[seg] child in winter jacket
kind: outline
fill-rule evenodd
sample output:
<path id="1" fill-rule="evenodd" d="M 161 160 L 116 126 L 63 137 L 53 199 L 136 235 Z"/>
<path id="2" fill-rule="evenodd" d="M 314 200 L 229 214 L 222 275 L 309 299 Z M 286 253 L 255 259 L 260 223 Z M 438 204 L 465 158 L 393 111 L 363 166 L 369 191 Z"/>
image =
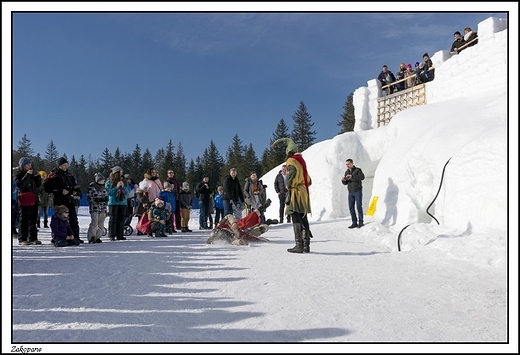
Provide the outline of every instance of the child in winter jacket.
<path id="1" fill-rule="evenodd" d="M 181 232 L 193 232 L 188 228 L 193 199 L 193 194 L 191 193 L 189 183 L 185 181 L 182 184 L 182 188 L 179 194 L 179 202 L 181 209 Z"/>
<path id="2" fill-rule="evenodd" d="M 57 247 L 62 247 L 80 244 L 78 240 L 74 238 L 74 234 L 71 226 L 69 223 L 69 210 L 66 206 L 60 205 L 55 207 L 55 212 L 51 219 L 51 225 L 50 223 L 52 240 L 50 241 Z"/>
<path id="3" fill-rule="evenodd" d="M 166 237 L 166 230 L 167 224 L 170 218 L 171 214 L 170 212 L 166 210 L 164 201 L 160 198 L 156 198 L 154 203 L 151 208 L 149 214 L 149 219 L 151 222 L 149 236 L 152 236 L 155 231 L 155 237 Z"/>
<path id="4" fill-rule="evenodd" d="M 213 199 L 214 200 L 215 216 L 215 224 L 217 224 L 224 216 L 224 207 L 222 199 L 223 190 L 223 186 L 218 186 L 217 191 Z"/>
<path id="5" fill-rule="evenodd" d="M 105 230 L 104 224 L 107 213 L 108 192 L 105 188 L 105 177 L 100 173 L 96 173 L 94 177 L 95 181 L 90 183 L 87 195 L 87 200 L 89 203 L 89 212 L 91 216 L 91 222 L 88 231 L 88 243 L 100 243 L 102 242 L 100 238 Z"/>

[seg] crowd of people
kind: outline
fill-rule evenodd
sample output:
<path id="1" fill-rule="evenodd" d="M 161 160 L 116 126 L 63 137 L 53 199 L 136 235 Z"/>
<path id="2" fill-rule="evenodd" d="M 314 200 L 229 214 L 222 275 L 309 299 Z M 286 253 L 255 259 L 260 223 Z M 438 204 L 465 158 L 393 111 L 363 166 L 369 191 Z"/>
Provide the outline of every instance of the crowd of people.
<path id="1" fill-rule="evenodd" d="M 138 216 L 137 234 L 153 237 L 162 237 L 179 232 L 189 233 L 190 214 L 196 196 L 199 201 L 199 230 L 226 229 L 226 220 L 231 229 L 230 217 L 240 223 L 244 209 L 259 216 L 258 225 L 267 223 L 263 212 L 271 202 L 266 199 L 266 186 L 258 178 L 256 172 L 251 172 L 245 183 L 243 189 L 237 175 L 237 169 L 231 168 L 222 185 L 215 188 L 210 183 L 207 174 L 192 192 L 188 182 L 178 183 L 173 170 L 167 170 L 167 179 L 161 180 L 156 169 L 151 167 L 143 175 L 143 179 L 137 182 L 119 166 L 114 166 L 107 179 L 100 171 L 96 173 L 86 189 L 86 198 L 91 219 L 86 236 L 89 244 L 102 243 L 102 237 L 108 232 L 108 237 L 111 241 L 126 240 L 123 229 L 131 223 L 133 217 Z M 40 221 L 43 214 L 43 228 L 51 228 L 51 242 L 58 247 L 82 244 L 77 212 L 82 192 L 74 177 L 69 171 L 69 164 L 66 158 L 59 158 L 54 169 L 48 174 L 44 171 L 34 171 L 31 158 L 23 157 L 13 175 L 12 233 L 21 245 L 42 244 L 38 239 L 38 230 L 42 226 Z M 55 210 L 53 215 L 49 217 L 48 212 L 51 207 Z M 243 237 L 248 234 L 247 230 L 243 230 L 239 236 Z M 108 217 L 108 230 L 104 225 Z M 215 213 L 215 224 L 212 220 Z M 267 230 L 264 225 L 261 230 Z"/>
<path id="2" fill-rule="evenodd" d="M 269 230 L 270 224 L 292 223 L 295 242 L 295 247 L 286 250 L 291 253 L 309 253 L 312 234 L 307 216 L 311 211 L 309 188 L 312 183 L 304 158 L 298 151 L 295 143 L 289 138 L 281 138 L 273 143 L 272 147 L 281 142 L 287 142 L 285 162 L 274 180 L 274 188 L 279 198 L 279 220 L 266 220 L 264 212 L 272 204 L 266 193 L 267 187 L 254 171 L 250 172 L 242 187 L 235 168 L 231 168 L 222 185 L 214 188 L 209 180 L 209 176 L 205 175 L 192 192 L 188 182 L 178 183 L 173 170 L 168 170 L 166 179 L 162 182 L 155 167 L 149 168 L 143 175 L 143 179 L 137 182 L 119 166 L 113 167 L 108 178 L 99 172 L 95 173 L 93 180 L 89 185 L 86 194 L 91 219 L 87 233 L 87 243 L 101 243 L 106 232 L 105 221 L 108 216 L 108 238 L 112 241 L 125 240 L 124 227 L 129 224 L 133 216 L 138 216 L 137 234 L 153 237 L 165 237 L 178 231 L 185 233 L 193 232 L 188 226 L 195 196 L 199 199 L 199 230 L 211 230 L 207 244 L 224 242 L 236 245 L 246 245 L 250 242 L 265 242 L 269 240 L 260 235 Z M 30 157 L 24 157 L 19 160 L 19 166 L 13 179 L 13 237 L 17 237 L 20 245 L 31 245 L 42 244 L 38 239 L 38 228 L 41 228 L 40 219 L 43 213 L 45 228 L 51 228 L 52 243 L 57 247 L 76 246 L 84 242 L 80 237 L 77 204 L 83 193 L 70 171 L 68 162 L 64 157 L 57 159 L 57 165 L 48 175 L 43 171 L 34 171 Z M 346 172 L 341 182 L 348 186 L 349 196 L 348 201 L 352 219 L 351 228 L 363 226 L 362 193 L 363 172 L 353 165 L 352 159 L 348 159 Z M 55 214 L 48 216 L 48 210 L 52 206 Z M 215 224 L 211 217 L 215 213 Z"/>
<path id="3" fill-rule="evenodd" d="M 413 68 L 411 63 L 400 63 L 397 75 L 394 75 L 387 65 L 383 65 L 382 69 L 377 78 L 380 82 L 384 94 L 389 95 L 412 87 L 416 85 L 433 81 L 435 77 L 435 69 L 432 61 L 428 53 L 423 53 L 423 62 L 416 62 Z M 452 45 L 450 51 L 452 55 L 460 53 L 464 49 L 472 46 L 478 43 L 478 34 L 469 27 L 464 28 L 464 37 L 458 30 L 454 34 L 455 40 Z"/>

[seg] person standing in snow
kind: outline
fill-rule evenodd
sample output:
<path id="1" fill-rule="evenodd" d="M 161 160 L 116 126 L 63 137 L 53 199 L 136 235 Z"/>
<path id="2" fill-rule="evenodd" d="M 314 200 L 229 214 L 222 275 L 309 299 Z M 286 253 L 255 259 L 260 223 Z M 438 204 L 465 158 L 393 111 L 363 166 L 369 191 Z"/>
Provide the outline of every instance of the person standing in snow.
<path id="1" fill-rule="evenodd" d="M 41 176 L 32 168 L 32 160 L 26 156 L 19 159 L 19 170 L 15 177 L 15 181 L 18 193 L 18 200 L 20 205 L 21 217 L 19 240 L 19 245 L 31 245 L 42 244 L 38 239 L 38 231 L 36 227 L 38 207 L 37 198 L 38 200 L 38 190 L 41 184 Z"/>
<path id="2" fill-rule="evenodd" d="M 287 165 L 283 164 L 281 169 L 277 175 L 275 179 L 274 186 L 275 190 L 278 195 L 280 205 L 279 206 L 279 222 L 283 224 L 285 212 L 285 204 L 286 196 L 288 192 L 286 187 L 287 173 Z M 291 216 L 287 215 L 287 222 L 290 223 L 291 221 L 290 217 Z"/>
<path id="3" fill-rule="evenodd" d="M 347 169 L 341 181 L 343 185 L 347 185 L 348 191 L 348 203 L 352 221 L 352 225 L 347 228 L 360 228 L 364 226 L 364 221 L 362 203 L 362 181 L 365 177 L 362 170 L 353 164 L 353 160 L 349 158 L 346 162 Z M 357 210 L 357 217 L 356 214 L 356 208 Z"/>
<path id="4" fill-rule="evenodd" d="M 74 237 L 81 243 L 85 242 L 79 237 L 80 230 L 78 217 L 76 210 L 76 201 L 80 200 L 82 196 L 82 193 L 76 179 L 69 170 L 69 163 L 65 157 L 60 157 L 57 161 L 57 166 L 52 170 L 43 184 L 46 191 L 53 194 L 53 206 L 58 206 L 62 205 L 67 207 L 69 212 L 69 218 L 68 220 L 74 232 Z"/>
<path id="5" fill-rule="evenodd" d="M 312 234 L 310 230 L 307 214 L 311 213 L 311 209 L 309 189 L 312 183 L 311 178 L 308 173 L 306 163 L 301 153 L 297 153 L 297 147 L 293 140 L 289 138 L 281 138 L 272 143 L 271 148 L 280 142 L 287 142 L 286 155 L 286 163 L 288 171 L 286 185 L 290 199 L 287 202 L 286 213 L 291 216 L 295 240 L 295 247 L 286 250 L 292 253 L 310 253 L 310 238 L 312 238 Z"/>
<path id="6" fill-rule="evenodd" d="M 109 214 L 109 237 L 111 241 L 120 240 L 126 240 L 123 234 L 125 218 L 126 218 L 127 200 L 128 195 L 132 187 L 124 183 L 124 173 L 122 168 L 118 166 L 114 166 L 110 174 L 109 179 L 105 183 L 105 187 L 109 198 L 108 202 Z"/>
<path id="7" fill-rule="evenodd" d="M 232 167 L 229 171 L 229 175 L 226 176 L 223 183 L 223 193 L 222 197 L 224 209 L 224 215 L 233 214 L 237 220 L 242 218 L 242 212 L 244 200 L 243 190 L 241 188 L 239 179 L 237 177 L 237 169 Z"/>
<path id="8" fill-rule="evenodd" d="M 101 243 L 101 237 L 104 231 L 104 223 L 106 218 L 108 197 L 107 191 L 105 188 L 105 177 L 99 172 L 94 174 L 94 181 L 90 183 L 87 193 L 87 200 L 89 203 L 89 211 L 91 218 L 87 234 L 88 236 L 88 243 Z"/>

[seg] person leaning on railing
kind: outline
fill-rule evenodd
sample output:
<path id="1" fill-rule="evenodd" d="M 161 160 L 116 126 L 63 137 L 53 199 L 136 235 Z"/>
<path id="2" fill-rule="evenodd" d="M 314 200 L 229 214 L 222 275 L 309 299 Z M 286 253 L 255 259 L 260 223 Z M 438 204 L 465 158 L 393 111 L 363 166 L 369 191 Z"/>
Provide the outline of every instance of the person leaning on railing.
<path id="1" fill-rule="evenodd" d="M 459 48 L 458 47 L 458 51 L 453 51 L 449 53 L 453 55 L 461 51 L 461 50 L 465 48 L 470 47 L 478 43 L 478 36 L 477 32 L 472 31 L 470 27 L 466 27 L 464 31 L 465 31 L 464 40 L 465 40 L 465 44 Z"/>
<path id="2" fill-rule="evenodd" d="M 465 42 L 469 45 L 467 46 L 470 47 L 478 43 L 478 33 L 474 31 L 469 27 L 466 27 L 464 30 L 465 33 L 464 38 Z"/>
<path id="3" fill-rule="evenodd" d="M 419 70 L 417 74 L 422 84 L 431 81 L 433 81 L 435 76 L 435 70 L 430 68 L 433 68 L 433 64 L 430 58 L 428 53 L 423 53 L 423 58 L 424 62 L 419 65 Z"/>

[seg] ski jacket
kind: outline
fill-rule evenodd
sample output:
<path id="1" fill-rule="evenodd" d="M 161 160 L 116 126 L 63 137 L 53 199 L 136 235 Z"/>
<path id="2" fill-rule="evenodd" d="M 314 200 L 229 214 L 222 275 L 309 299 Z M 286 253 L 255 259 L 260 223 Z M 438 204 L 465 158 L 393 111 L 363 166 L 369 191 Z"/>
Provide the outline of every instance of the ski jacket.
<path id="1" fill-rule="evenodd" d="M 181 190 L 179 194 L 179 203 L 181 208 L 184 209 L 190 209 L 192 208 L 193 198 L 191 191 Z"/>
<path id="2" fill-rule="evenodd" d="M 53 202 L 54 206 L 61 205 L 71 206 L 76 204 L 75 199 L 71 196 L 78 196 L 81 198 L 82 194 L 80 188 L 80 187 L 77 183 L 75 178 L 68 170 L 64 171 L 58 167 L 55 167 L 47 177 L 45 181 L 46 191 L 51 191 L 53 194 Z M 69 193 L 65 195 L 63 194 L 63 190 L 69 191 Z"/>
<path id="3" fill-rule="evenodd" d="M 222 195 L 217 193 L 214 197 L 214 206 L 215 208 L 223 210 L 224 208 L 222 200 Z"/>
<path id="4" fill-rule="evenodd" d="M 351 179 L 345 181 L 341 180 L 342 184 L 347 186 L 349 192 L 353 192 L 362 191 L 362 181 L 365 177 L 364 174 L 361 169 L 356 167 L 354 165 L 352 169 L 347 169 L 345 172 L 344 176 L 351 175 Z"/>
<path id="5" fill-rule="evenodd" d="M 277 194 L 278 193 L 283 193 L 283 194 L 287 193 L 286 182 L 286 180 L 280 171 L 277 175 L 274 182 L 274 188 Z"/>
<path id="6" fill-rule="evenodd" d="M 466 43 L 464 39 L 462 38 L 458 38 L 460 39 L 455 40 L 452 45 L 450 51 L 450 52 L 454 52 L 455 50 L 455 48 L 457 48 L 457 52 L 461 52 L 463 50 L 458 48 L 462 47 Z"/>
<path id="7" fill-rule="evenodd" d="M 223 200 L 232 201 L 236 203 L 240 202 L 244 202 L 244 197 L 243 192 L 241 188 L 239 180 L 237 177 L 233 178 L 228 174 L 224 180 L 223 187 L 224 191 L 223 192 Z"/>
<path id="8" fill-rule="evenodd" d="M 128 185 L 124 185 L 121 187 L 116 187 L 118 186 L 111 187 L 112 182 L 113 181 L 109 180 L 105 182 L 105 186 L 109 198 L 108 202 L 108 206 L 121 205 L 127 206 L 127 199 L 129 194 L 132 187 Z"/>
<path id="9" fill-rule="evenodd" d="M 196 192 L 200 201 L 208 201 L 210 200 L 210 196 L 212 193 L 212 188 L 209 184 L 209 182 L 200 181 L 196 187 Z M 208 187 L 205 187 L 207 183 Z"/>
<path id="10" fill-rule="evenodd" d="M 104 185 L 94 182 L 89 183 L 89 188 L 87 192 L 87 200 L 89 203 L 89 213 L 106 212 L 107 210 L 108 195 Z"/>

